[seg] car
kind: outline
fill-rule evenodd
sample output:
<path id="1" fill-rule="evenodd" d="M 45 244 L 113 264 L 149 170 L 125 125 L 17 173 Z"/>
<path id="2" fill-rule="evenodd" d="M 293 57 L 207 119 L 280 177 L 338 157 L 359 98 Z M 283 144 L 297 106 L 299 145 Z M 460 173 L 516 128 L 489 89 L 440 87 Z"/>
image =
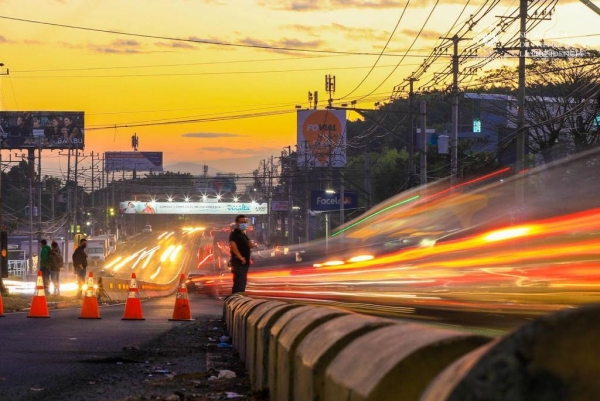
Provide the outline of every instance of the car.
<path id="1" fill-rule="evenodd" d="M 188 274 L 186 281 L 186 285 L 188 293 L 192 293 L 199 292 L 205 288 L 205 281 L 201 278 L 205 277 L 205 273 L 201 273 L 193 272 Z"/>
<path id="2" fill-rule="evenodd" d="M 151 225 L 147 224 L 148 225 L 145 225 L 142 231 L 144 233 L 150 233 L 152 232 L 152 228 Z"/>

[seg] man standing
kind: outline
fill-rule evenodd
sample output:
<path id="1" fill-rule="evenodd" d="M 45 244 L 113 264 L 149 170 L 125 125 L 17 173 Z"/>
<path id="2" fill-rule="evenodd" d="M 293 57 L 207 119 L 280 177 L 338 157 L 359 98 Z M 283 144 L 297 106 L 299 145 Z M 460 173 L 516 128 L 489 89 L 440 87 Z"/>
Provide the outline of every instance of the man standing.
<path id="1" fill-rule="evenodd" d="M 57 242 L 53 241 L 51 245 L 51 249 L 49 253 L 50 263 L 50 274 L 51 278 L 54 288 L 54 295 L 60 295 L 60 270 L 63 266 L 63 259 Z"/>
<path id="2" fill-rule="evenodd" d="M 247 280 L 247 275 L 249 267 L 251 253 L 250 249 L 257 245 L 251 242 L 246 234 L 247 224 L 247 220 L 245 215 L 237 215 L 235 221 L 235 227 L 231 233 L 229 239 L 230 244 L 231 264 L 233 276 L 233 281 L 232 294 L 245 291 Z"/>
<path id="3" fill-rule="evenodd" d="M 41 248 L 39 258 L 40 256 L 40 269 L 42 272 L 44 289 L 45 293 L 49 295 L 48 291 L 49 291 L 50 272 L 51 267 L 50 254 L 50 246 L 48 246 L 46 239 L 40 240 Z"/>
<path id="4" fill-rule="evenodd" d="M 87 254 L 85 251 L 87 240 L 84 238 L 80 240 L 79 246 L 75 250 L 72 256 L 74 271 L 77 276 L 78 287 L 77 296 L 79 299 L 82 294 L 82 288 L 85 283 L 86 272 L 87 264 Z"/>

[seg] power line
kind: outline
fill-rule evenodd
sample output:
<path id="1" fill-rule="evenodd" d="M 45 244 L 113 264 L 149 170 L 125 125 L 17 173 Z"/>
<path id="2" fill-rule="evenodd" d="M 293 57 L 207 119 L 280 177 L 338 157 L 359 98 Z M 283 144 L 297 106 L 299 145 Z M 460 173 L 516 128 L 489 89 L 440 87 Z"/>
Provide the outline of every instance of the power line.
<path id="1" fill-rule="evenodd" d="M 266 50 L 272 50 L 309 53 L 345 55 L 365 55 L 369 56 L 378 55 L 378 53 L 366 52 L 361 52 L 339 51 L 298 48 L 264 45 L 227 42 L 223 42 L 201 39 L 187 39 L 163 36 L 128 32 L 71 25 L 55 23 L 44 21 L 19 18 L 0 15 L 0 19 L 57 27 L 92 32 L 112 34 L 150 39 L 156 39 L 180 42 L 230 47 L 250 48 L 254 48 Z M 386 56 L 399 56 L 387 53 Z"/>

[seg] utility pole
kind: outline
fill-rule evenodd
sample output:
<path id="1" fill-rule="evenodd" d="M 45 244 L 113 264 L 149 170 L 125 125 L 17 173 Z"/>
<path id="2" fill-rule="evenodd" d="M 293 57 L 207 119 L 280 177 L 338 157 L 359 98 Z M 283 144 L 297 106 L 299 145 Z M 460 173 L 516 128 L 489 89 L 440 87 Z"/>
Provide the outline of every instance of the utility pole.
<path id="1" fill-rule="evenodd" d="M 421 137 L 421 144 L 422 148 L 420 154 L 420 185 L 422 186 L 427 184 L 427 149 L 426 126 L 426 101 L 421 99 L 420 103 Z"/>
<path id="2" fill-rule="evenodd" d="M 92 150 L 91 157 L 91 207 L 92 211 L 91 218 L 91 235 L 94 235 L 95 230 L 94 229 L 94 220 L 95 206 L 95 202 L 94 197 L 95 199 L 94 188 L 94 153 Z"/>
<path id="3" fill-rule="evenodd" d="M 456 185 L 458 173 L 458 103 L 459 99 L 458 76 L 458 66 L 459 62 L 458 47 L 458 42 L 469 39 L 463 38 L 459 38 L 457 34 L 450 38 L 445 37 L 440 39 L 452 40 L 453 44 L 452 69 L 453 76 L 452 91 L 452 97 L 453 101 L 452 106 L 452 131 L 450 148 L 451 146 L 451 185 Z"/>
<path id="4" fill-rule="evenodd" d="M 310 240 L 310 198 L 309 194 L 308 171 L 308 145 L 306 140 L 303 141 L 304 151 L 303 153 L 304 157 L 304 164 L 305 186 L 305 241 L 307 244 Z"/>
<path id="5" fill-rule="evenodd" d="M 505 18 L 514 19 L 518 18 L 520 22 L 520 28 L 519 45 L 516 47 L 497 47 L 496 51 L 502 54 L 510 50 L 514 50 L 518 51 L 519 62 L 518 73 L 517 119 L 516 146 L 516 172 L 519 173 L 525 168 L 525 150 L 526 138 L 528 134 L 525 129 L 525 115 L 526 85 L 526 59 L 527 51 L 538 48 L 544 48 L 537 46 L 530 46 L 526 38 L 527 30 L 527 23 L 528 19 L 537 20 L 550 20 L 552 12 L 532 17 L 528 16 L 528 0 L 519 0 L 519 17 L 502 17 Z M 524 180 L 518 180 L 516 184 L 516 201 L 518 207 L 524 205 Z"/>
<path id="6" fill-rule="evenodd" d="M 411 76 L 409 79 L 408 77 L 409 85 L 408 110 L 409 116 L 409 131 L 407 140 L 408 144 L 409 160 L 409 189 L 413 186 L 415 174 L 414 151 L 414 116 L 413 112 L 414 104 L 414 90 L 413 83 L 419 80 Z"/>
<path id="7" fill-rule="evenodd" d="M 38 222 L 38 240 L 41 240 L 43 236 L 42 233 L 42 173 L 41 167 L 42 159 L 41 138 L 38 138 L 38 162 L 37 185 L 37 200 L 38 216 L 37 214 Z"/>

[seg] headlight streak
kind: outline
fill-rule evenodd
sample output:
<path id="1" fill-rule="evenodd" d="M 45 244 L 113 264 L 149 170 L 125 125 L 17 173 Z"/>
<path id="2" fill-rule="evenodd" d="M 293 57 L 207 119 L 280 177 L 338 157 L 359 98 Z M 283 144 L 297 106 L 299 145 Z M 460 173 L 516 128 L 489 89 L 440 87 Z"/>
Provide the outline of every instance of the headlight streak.
<path id="1" fill-rule="evenodd" d="M 153 273 L 150 277 L 150 279 L 154 280 L 157 277 L 161 270 L 161 266 L 159 265 L 155 273 Z"/>
<path id="2" fill-rule="evenodd" d="M 178 254 L 182 248 L 182 245 L 177 245 L 179 246 L 175 247 L 169 256 L 170 263 L 171 262 L 175 262 L 176 259 Z"/>
<path id="3" fill-rule="evenodd" d="M 133 264 L 132 263 L 131 270 L 134 270 L 137 265 L 144 257 L 146 253 L 145 248 L 143 248 L 141 253 Z"/>
<path id="4" fill-rule="evenodd" d="M 131 255 L 123 260 L 113 268 L 113 271 L 117 271 L 127 263 L 137 257 L 143 250 L 140 250 Z"/>
<path id="5" fill-rule="evenodd" d="M 153 255 L 157 252 L 160 247 L 156 247 L 149 250 L 146 259 L 141 268 L 143 270 L 147 267 L 149 263 L 152 259 Z"/>
<path id="6" fill-rule="evenodd" d="M 118 256 L 117 258 L 104 266 L 105 269 L 109 269 L 110 268 L 118 262 L 123 258 L 122 256 Z"/>
<path id="7" fill-rule="evenodd" d="M 175 248 L 175 246 L 174 245 L 170 245 L 163 253 L 160 258 L 160 262 L 162 263 L 166 261 L 171 253 Z"/>
<path id="8" fill-rule="evenodd" d="M 343 296 L 354 299 L 376 297 L 400 299 L 410 299 L 400 291 L 411 286 L 428 292 L 436 288 L 453 295 L 456 288 L 478 288 L 482 285 L 493 286 L 503 285 L 516 291 L 514 295 L 524 299 L 534 296 L 517 292 L 519 288 L 578 288 L 594 290 L 600 286 L 600 208 L 588 211 L 542 220 L 523 225 L 494 230 L 462 239 L 438 243 L 430 249 L 410 248 L 356 263 L 314 263 L 314 267 L 306 266 L 289 270 L 251 272 L 249 285 L 258 294 L 304 295 L 308 297 L 322 296 L 326 297 Z M 362 291 L 366 286 L 399 286 L 397 295 L 378 292 Z M 336 287 L 348 286 L 348 292 L 326 290 Z M 504 296 L 496 298 L 495 302 L 510 296 L 508 292 L 503 292 Z M 446 298 L 423 296 L 429 300 L 442 300 Z M 551 310 L 553 306 L 544 307 L 540 305 L 538 310 Z M 270 290 L 269 286 L 273 287 L 282 286 L 282 289 Z M 485 301 L 481 298 L 480 305 L 495 301 Z"/>

